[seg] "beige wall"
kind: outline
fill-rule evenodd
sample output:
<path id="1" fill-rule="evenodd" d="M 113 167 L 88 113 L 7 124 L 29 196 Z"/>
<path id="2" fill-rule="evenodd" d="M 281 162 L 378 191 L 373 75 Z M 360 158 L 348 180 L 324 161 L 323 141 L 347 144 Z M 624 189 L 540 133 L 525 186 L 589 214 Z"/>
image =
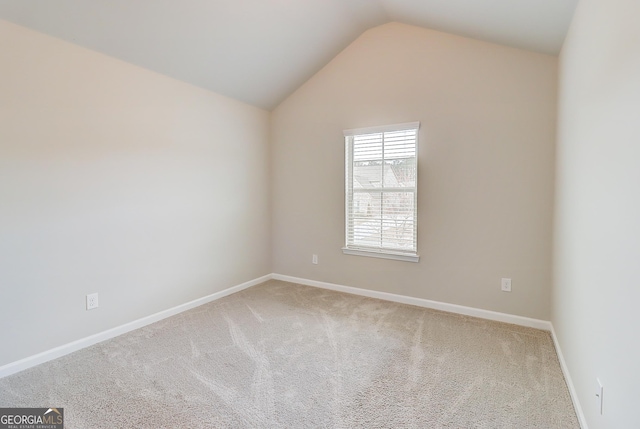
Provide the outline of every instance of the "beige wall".
<path id="1" fill-rule="evenodd" d="M 271 272 L 268 157 L 269 113 L 6 22 L 0 22 L 0 366 L 13 361 L 171 307 Z M 86 293 L 100 293 L 100 309 L 91 311 L 84 310 Z"/>
<path id="2" fill-rule="evenodd" d="M 272 113 L 273 199 L 273 265 L 277 273 L 544 319 L 549 319 L 551 235 L 557 61 L 555 57 L 522 51 L 415 27 L 393 23 L 366 32 Z M 345 255 L 341 251 L 344 241 L 344 168 L 343 129 L 408 122 L 421 121 L 419 157 L 418 244 L 421 260 L 418 264 Z M 500 277 L 513 278 L 513 293 L 500 292 Z M 319 265 L 311 265 L 311 254 L 319 254 Z"/>
<path id="3" fill-rule="evenodd" d="M 551 243 L 556 102 L 557 58 L 505 47 L 392 22 L 365 33 L 272 112 L 273 269 L 277 273 L 549 320 L 550 313 Z M 421 121 L 419 149 L 419 264 L 344 255 L 340 251 L 344 243 L 344 156 L 343 129 L 408 122 Z M 500 277 L 513 278 L 513 293 L 500 292 Z M 319 265 L 310 264 L 313 253 L 319 254 Z"/>
<path id="4" fill-rule="evenodd" d="M 559 105 L 557 192 L 555 217 L 554 276 L 552 320 L 570 373 L 590 429 L 613 428 L 640 428 L 640 340 L 640 314 L 637 309 L 640 298 L 640 28 L 637 21 L 640 14 L 640 3 L 636 0 L 581 0 L 561 54 Z M 600 378 L 604 388 L 604 415 L 599 415 L 595 399 L 596 377 Z"/>

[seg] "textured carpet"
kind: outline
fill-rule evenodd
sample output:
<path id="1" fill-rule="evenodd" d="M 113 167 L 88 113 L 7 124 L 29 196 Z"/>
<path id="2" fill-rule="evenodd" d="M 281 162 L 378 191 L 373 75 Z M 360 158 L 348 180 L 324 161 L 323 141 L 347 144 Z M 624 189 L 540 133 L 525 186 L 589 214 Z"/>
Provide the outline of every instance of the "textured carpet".
<path id="1" fill-rule="evenodd" d="M 520 428 L 580 428 L 569 395 L 549 333 L 543 331 L 276 281 L 274 280 L 0 380 L 0 407 L 64 407 L 66 428 Z"/>

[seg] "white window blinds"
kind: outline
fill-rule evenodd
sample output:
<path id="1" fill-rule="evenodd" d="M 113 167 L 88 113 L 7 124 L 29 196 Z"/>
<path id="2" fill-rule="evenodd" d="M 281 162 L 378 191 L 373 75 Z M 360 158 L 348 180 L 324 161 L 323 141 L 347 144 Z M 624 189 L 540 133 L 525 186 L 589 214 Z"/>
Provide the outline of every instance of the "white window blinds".
<path id="1" fill-rule="evenodd" d="M 409 258 L 417 254 L 417 141 L 419 123 L 409 123 L 396 125 L 345 131 L 346 163 L 346 242 L 345 253 L 361 253 L 351 251 L 373 252 L 379 256 L 383 254 L 399 256 L 406 255 L 408 260 L 418 260 Z"/>

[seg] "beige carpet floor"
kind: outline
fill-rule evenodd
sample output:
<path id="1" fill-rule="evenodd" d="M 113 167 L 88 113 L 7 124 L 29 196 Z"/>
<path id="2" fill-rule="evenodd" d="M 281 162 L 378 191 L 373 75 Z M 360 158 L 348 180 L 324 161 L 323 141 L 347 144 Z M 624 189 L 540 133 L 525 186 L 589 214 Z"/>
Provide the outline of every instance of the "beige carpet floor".
<path id="1" fill-rule="evenodd" d="M 579 428 L 554 347 L 548 332 L 271 280 L 244 291 L 0 380 L 0 407 L 64 407 L 66 428 L 507 428 Z"/>

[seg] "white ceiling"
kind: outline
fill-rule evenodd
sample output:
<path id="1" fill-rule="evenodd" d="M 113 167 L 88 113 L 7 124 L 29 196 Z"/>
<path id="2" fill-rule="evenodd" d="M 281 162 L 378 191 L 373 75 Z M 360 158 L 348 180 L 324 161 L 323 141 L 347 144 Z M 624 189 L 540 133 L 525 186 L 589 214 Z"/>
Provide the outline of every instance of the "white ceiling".
<path id="1" fill-rule="evenodd" d="M 511 46 L 552 54 L 559 52 L 574 10 L 578 0 L 51 0 L 0 0 L 0 17 L 10 21 L 263 108 L 272 109 L 367 29 L 392 21 L 416 25 Z"/>

